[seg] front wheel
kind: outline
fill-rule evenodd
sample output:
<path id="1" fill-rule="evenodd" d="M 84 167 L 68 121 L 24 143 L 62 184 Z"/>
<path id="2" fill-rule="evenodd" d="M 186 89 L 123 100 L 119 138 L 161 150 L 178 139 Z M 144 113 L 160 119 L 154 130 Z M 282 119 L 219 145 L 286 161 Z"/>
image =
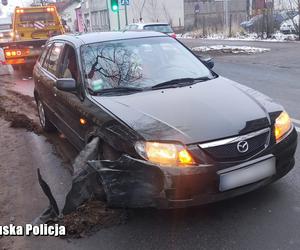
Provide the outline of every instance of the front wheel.
<path id="1" fill-rule="evenodd" d="M 50 132 L 55 131 L 55 127 L 54 126 L 49 119 L 48 119 L 46 114 L 45 111 L 43 103 L 42 104 L 41 100 L 38 100 L 37 103 L 38 108 L 38 112 L 40 123 L 40 124 L 42 128 L 45 132 Z"/>

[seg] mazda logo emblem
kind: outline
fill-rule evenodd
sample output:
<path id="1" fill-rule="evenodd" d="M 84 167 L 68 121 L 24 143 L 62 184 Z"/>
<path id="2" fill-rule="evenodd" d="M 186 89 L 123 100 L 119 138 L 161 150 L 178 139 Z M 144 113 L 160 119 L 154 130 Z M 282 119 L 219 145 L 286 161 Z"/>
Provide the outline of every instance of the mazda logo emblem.
<path id="1" fill-rule="evenodd" d="M 249 145 L 247 141 L 240 141 L 237 145 L 237 149 L 240 153 L 244 153 L 248 151 L 249 147 Z"/>

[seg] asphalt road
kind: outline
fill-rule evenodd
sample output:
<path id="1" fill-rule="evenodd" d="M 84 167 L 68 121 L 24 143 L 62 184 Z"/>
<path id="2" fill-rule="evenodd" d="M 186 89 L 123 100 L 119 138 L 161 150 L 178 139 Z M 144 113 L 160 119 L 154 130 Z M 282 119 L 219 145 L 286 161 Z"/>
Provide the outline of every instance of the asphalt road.
<path id="1" fill-rule="evenodd" d="M 11 245 L 16 249 L 156 249 L 300 249 L 300 149 L 298 148 L 296 155 L 296 166 L 287 176 L 275 183 L 265 188 L 237 198 L 206 206 L 170 211 L 159 211 L 151 209 L 131 210 L 128 222 L 122 225 L 104 229 L 87 238 L 67 241 L 61 239 L 46 237 L 14 238 Z M 192 46 L 220 44 L 253 45 L 257 47 L 271 48 L 270 52 L 258 55 L 230 56 L 223 56 L 215 58 L 216 66 L 214 71 L 226 77 L 261 91 L 284 105 L 293 118 L 296 126 L 300 127 L 300 80 L 300 43 L 254 43 L 194 40 L 184 40 L 185 45 Z M 20 163 L 27 153 L 35 152 L 32 162 L 41 168 L 46 177 L 54 187 L 54 194 L 58 195 L 63 186 L 67 185 L 69 176 L 66 172 L 59 159 L 52 153 L 48 142 L 41 137 L 25 132 L 26 136 L 22 138 L 18 133 L 11 136 L 15 144 L 21 146 L 13 152 L 7 147 L 1 147 L 0 159 L 3 165 L 4 156 L 8 154 L 18 157 Z M 35 198 L 33 204 L 25 203 L 22 209 L 26 212 L 26 216 L 20 217 L 19 222 L 29 221 L 39 211 L 47 205 L 46 200 Z M 20 92 L 30 94 L 32 87 L 32 80 L 21 80 L 19 76 L 14 75 L 10 79 L 15 82 L 13 88 Z M 42 196 L 35 182 L 32 188 L 32 193 L 38 193 L 37 198 Z M 18 151 L 24 150 L 26 146 L 26 152 L 19 155 Z M 8 212 L 4 216 L 8 218 L 12 215 Z M 10 130 L 1 124 L 2 129 Z M 61 140 L 57 136 L 56 141 Z M 67 143 L 62 147 L 68 147 Z M 29 190 L 28 186 L 25 191 Z"/>

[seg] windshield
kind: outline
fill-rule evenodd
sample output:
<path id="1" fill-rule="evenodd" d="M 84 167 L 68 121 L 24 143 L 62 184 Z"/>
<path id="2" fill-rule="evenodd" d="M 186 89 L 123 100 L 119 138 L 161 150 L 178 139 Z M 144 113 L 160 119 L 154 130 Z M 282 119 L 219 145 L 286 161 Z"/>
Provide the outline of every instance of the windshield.
<path id="1" fill-rule="evenodd" d="M 29 22 L 42 21 L 46 22 L 47 21 L 53 21 L 54 19 L 51 13 L 45 12 L 31 12 L 33 13 L 28 13 L 20 14 L 20 21 L 23 22 Z"/>
<path id="2" fill-rule="evenodd" d="M 109 42 L 96 43 L 83 46 L 81 51 L 83 59 L 83 70 L 87 79 L 88 88 L 94 92 L 112 88 L 124 87 L 145 88 L 150 88 L 158 84 L 176 79 L 187 78 L 201 78 L 203 77 L 212 78 L 212 74 L 210 70 L 203 65 L 192 53 L 174 39 L 167 37 L 155 37 L 151 38 L 147 38 L 124 40 Z"/>
<path id="3" fill-rule="evenodd" d="M 172 28 L 168 25 L 145 25 L 144 28 L 144 30 L 148 30 L 153 31 L 165 33 L 173 33 L 173 32 Z"/>

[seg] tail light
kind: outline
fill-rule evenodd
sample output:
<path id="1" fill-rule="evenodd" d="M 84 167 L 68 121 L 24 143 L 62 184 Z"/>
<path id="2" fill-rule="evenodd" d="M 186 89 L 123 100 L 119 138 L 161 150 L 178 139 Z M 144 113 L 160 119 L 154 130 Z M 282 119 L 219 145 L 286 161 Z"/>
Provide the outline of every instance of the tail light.
<path id="1" fill-rule="evenodd" d="M 176 39 L 176 34 L 174 33 L 173 32 L 170 36 L 175 39 Z"/>
<path id="2" fill-rule="evenodd" d="M 26 56 L 30 54 L 30 49 L 28 48 L 24 48 L 26 49 L 5 49 L 4 51 L 6 60 L 7 59 L 11 59 L 15 58 L 22 57 Z"/>

